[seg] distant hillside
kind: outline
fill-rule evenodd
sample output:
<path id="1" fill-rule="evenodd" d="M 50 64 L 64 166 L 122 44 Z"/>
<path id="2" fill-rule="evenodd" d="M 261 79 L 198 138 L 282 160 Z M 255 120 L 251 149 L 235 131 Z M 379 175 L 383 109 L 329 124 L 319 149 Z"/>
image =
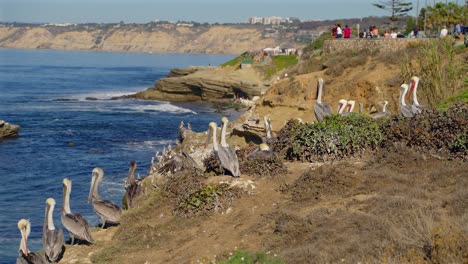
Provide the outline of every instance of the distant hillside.
<path id="1" fill-rule="evenodd" d="M 265 34 L 263 26 L 249 25 L 240 26 L 236 25 L 179 26 L 168 23 L 148 26 L 139 24 L 128 25 L 110 24 L 98 25 L 48 26 L 14 26 L 0 27 L 0 47 L 36 49 L 85 50 L 108 51 L 150 52 L 161 53 L 204 53 L 239 54 L 245 51 L 254 50 L 265 47 L 272 47 L 284 44 L 304 45 L 294 41 L 292 37 L 279 34 Z"/>
<path id="2" fill-rule="evenodd" d="M 385 21 L 383 17 L 367 17 L 361 18 L 317 21 L 297 22 L 279 25 L 221 24 L 203 24 L 192 22 L 175 24 L 163 21 L 144 24 L 105 23 L 46 25 L 18 23 L 0 23 L 0 47 L 15 48 L 41 49 L 81 50 L 142 52 L 167 53 L 188 53 L 237 54 L 266 47 L 273 47 L 284 44 L 288 44 L 301 47 L 310 43 L 323 32 L 328 32 L 335 23 L 349 24 L 353 26 L 359 23 L 362 28 L 375 25 L 381 28 Z M 405 22 L 401 22 L 400 28 L 404 27 Z"/>

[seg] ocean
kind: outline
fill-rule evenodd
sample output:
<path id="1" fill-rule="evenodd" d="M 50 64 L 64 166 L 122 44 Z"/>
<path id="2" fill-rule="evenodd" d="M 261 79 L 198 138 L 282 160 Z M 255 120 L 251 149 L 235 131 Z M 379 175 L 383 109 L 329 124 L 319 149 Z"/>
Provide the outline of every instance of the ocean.
<path id="1" fill-rule="evenodd" d="M 193 65 L 217 65 L 233 58 L 231 55 L 118 53 L 0 49 L 0 119 L 21 126 L 20 136 L 14 139 L 0 140 L 0 206 L 2 210 L 0 217 L 0 263 L 13 263 L 18 254 L 20 235 L 17 225 L 18 219 L 25 218 L 31 221 L 31 232 L 28 242 L 30 249 L 34 251 L 42 250 L 41 231 L 44 218 L 45 200 L 51 196 L 57 202 L 54 214 L 55 225 L 61 228 L 60 213 L 62 202 L 62 178 L 72 179 L 71 210 L 83 215 L 93 227 L 98 224 L 98 219 L 87 200 L 92 170 L 95 166 L 103 168 L 105 173 L 100 189 L 101 197 L 120 205 L 130 161 L 135 160 L 138 165 L 136 173 L 143 177 L 147 173 L 151 159 L 155 152 L 170 144 L 175 145 L 180 121 L 189 122 L 195 131 L 206 131 L 210 121 L 219 121 L 223 113 L 215 113 L 209 105 L 200 103 L 183 103 L 173 104 L 166 102 L 138 100 L 108 100 L 112 97 L 137 92 L 154 85 L 155 81 L 167 74 L 171 68 Z M 100 100 L 85 100 L 89 96 Z"/>

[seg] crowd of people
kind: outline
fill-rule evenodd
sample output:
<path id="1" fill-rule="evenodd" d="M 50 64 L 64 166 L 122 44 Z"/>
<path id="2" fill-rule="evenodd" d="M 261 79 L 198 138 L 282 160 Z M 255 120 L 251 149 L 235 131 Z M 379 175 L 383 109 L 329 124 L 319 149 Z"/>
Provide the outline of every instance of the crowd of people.
<path id="1" fill-rule="evenodd" d="M 400 38 L 417 38 L 424 37 L 424 34 L 421 35 L 417 26 L 408 34 L 406 35 L 398 31 L 392 30 L 390 31 L 386 30 L 383 34 L 379 34 L 379 29 L 374 25 L 360 31 L 357 36 L 360 38 L 393 38 L 391 39 Z M 347 25 L 345 25 L 344 30 L 341 26 L 341 24 L 334 24 L 331 31 L 331 37 L 339 39 L 342 38 L 351 38 L 352 29 Z M 444 37 L 452 33 L 456 37 L 460 38 L 463 34 L 462 25 L 460 21 L 454 27 L 452 32 L 450 32 L 445 25 L 440 32 L 439 37 Z"/>

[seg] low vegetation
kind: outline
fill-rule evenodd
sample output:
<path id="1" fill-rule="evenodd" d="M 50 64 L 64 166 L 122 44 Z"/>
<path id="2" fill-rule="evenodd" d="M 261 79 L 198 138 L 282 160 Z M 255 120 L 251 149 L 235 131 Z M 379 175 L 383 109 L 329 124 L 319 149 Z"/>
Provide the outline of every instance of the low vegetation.
<path id="1" fill-rule="evenodd" d="M 278 132 L 278 140 L 274 147 L 275 151 L 288 160 L 312 161 L 321 160 L 333 160 L 355 155 L 361 153 L 366 149 L 373 149 L 380 145 L 382 136 L 378 126 L 372 118 L 362 115 L 353 114 L 348 116 L 332 115 L 325 118 L 323 122 L 317 123 L 302 124 L 295 120 L 290 121 Z"/>
<path id="2" fill-rule="evenodd" d="M 222 260 L 217 263 L 222 264 L 283 264 L 285 263 L 281 258 L 273 256 L 269 256 L 268 254 L 261 252 L 252 253 L 248 251 L 241 250 L 237 250 L 230 256 L 225 260 Z"/>
<path id="3" fill-rule="evenodd" d="M 278 55 L 280 56 L 276 56 L 272 57 L 272 61 L 270 65 L 264 66 L 256 66 L 256 67 L 259 71 L 263 73 L 265 79 L 269 79 L 270 78 L 276 73 L 282 70 L 293 66 L 297 64 L 298 62 L 298 57 L 295 55 Z"/>
<path id="4" fill-rule="evenodd" d="M 440 111 L 425 109 L 421 114 L 417 115 L 413 118 L 405 118 L 397 116 L 393 116 L 389 119 L 380 123 L 380 128 L 384 137 L 382 144 L 382 148 L 387 148 L 396 143 L 400 143 L 410 147 L 428 151 L 435 152 L 441 155 L 464 159 L 468 160 L 468 104 L 464 103 L 460 103 L 451 107 L 446 111 Z"/>

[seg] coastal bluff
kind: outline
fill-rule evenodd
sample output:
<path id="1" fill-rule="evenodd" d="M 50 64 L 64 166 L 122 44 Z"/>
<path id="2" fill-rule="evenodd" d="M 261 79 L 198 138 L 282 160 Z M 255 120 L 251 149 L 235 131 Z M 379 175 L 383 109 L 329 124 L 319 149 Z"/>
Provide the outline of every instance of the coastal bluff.
<path id="1" fill-rule="evenodd" d="M 32 49 L 79 50 L 125 52 L 168 53 L 193 53 L 216 54 L 237 54 L 260 47 L 273 47 L 282 44 L 280 38 L 266 37 L 261 28 L 253 26 L 231 26 L 227 25 L 187 27 L 168 24 L 149 27 L 143 25 L 112 27 L 95 27 L 79 26 L 69 27 L 47 26 L 7 27 L 0 27 L 0 47 L 7 48 Z"/>
<path id="2" fill-rule="evenodd" d="M 18 125 L 11 124 L 2 120 L 0 120 L 0 139 L 5 138 L 14 137 L 18 136 L 18 132 L 20 128 L 20 126 Z"/>
<path id="3" fill-rule="evenodd" d="M 172 69 L 166 77 L 161 79 L 156 82 L 154 87 L 149 88 L 146 90 L 127 97 L 132 98 L 150 100 L 158 100 L 178 102 L 183 101 L 213 101 L 232 98 L 238 96 L 251 98 L 254 96 L 258 96 L 266 92 L 271 84 L 267 81 L 263 81 L 253 69 L 235 70 L 230 67 L 190 67 L 179 69 Z"/>

